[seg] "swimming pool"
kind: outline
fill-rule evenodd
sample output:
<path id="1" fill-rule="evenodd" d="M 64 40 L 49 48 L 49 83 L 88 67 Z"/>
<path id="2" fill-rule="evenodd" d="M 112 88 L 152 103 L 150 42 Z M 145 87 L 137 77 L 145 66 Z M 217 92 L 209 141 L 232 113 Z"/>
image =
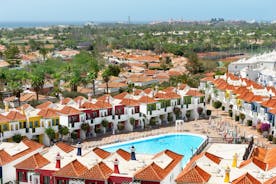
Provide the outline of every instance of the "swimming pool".
<path id="1" fill-rule="evenodd" d="M 184 165 L 189 161 L 192 155 L 192 151 L 193 149 L 193 153 L 203 144 L 206 139 L 206 136 L 194 134 L 186 133 L 169 133 L 171 134 L 166 134 L 139 139 L 130 141 L 122 142 L 114 144 L 101 147 L 103 149 L 110 152 L 113 152 L 121 148 L 129 152 L 130 152 L 130 148 L 131 146 L 135 146 L 136 150 L 137 153 L 150 154 L 154 154 L 166 150 L 164 149 L 168 149 L 184 156 L 182 163 Z"/>

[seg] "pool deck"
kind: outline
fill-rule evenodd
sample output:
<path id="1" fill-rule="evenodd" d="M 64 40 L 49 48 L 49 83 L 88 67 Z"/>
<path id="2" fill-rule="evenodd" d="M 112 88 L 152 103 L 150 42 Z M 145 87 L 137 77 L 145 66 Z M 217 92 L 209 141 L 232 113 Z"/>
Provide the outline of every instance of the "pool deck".
<path id="1" fill-rule="evenodd" d="M 92 139 L 83 143 L 84 146 L 95 147 L 107 145 L 115 143 L 137 139 L 151 136 L 156 135 L 165 134 L 169 133 L 184 132 L 203 135 L 211 137 L 223 138 L 225 136 L 218 129 L 216 123 L 216 127 L 212 126 L 209 119 L 200 119 L 200 120 L 185 122 L 181 129 L 177 131 L 174 125 L 167 127 L 161 127 L 157 129 L 154 129 L 136 132 L 128 132 L 119 134 L 111 135 L 104 135 L 106 136 L 92 138 Z M 228 127 L 232 128 L 236 127 L 238 131 L 238 135 L 244 135 L 248 137 L 254 136 L 255 142 L 260 146 L 269 147 L 273 146 L 267 139 L 262 137 L 258 132 L 250 127 L 246 126 L 234 121 L 229 117 L 227 113 L 220 110 L 216 110 L 209 106 L 207 108 L 212 110 L 212 121 L 218 123 L 222 122 L 226 122 Z"/>

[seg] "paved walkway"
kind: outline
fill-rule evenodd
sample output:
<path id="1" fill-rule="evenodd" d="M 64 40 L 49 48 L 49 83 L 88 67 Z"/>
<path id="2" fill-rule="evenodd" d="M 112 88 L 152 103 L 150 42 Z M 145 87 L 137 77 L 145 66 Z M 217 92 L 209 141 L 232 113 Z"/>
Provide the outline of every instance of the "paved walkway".
<path id="1" fill-rule="evenodd" d="M 244 136 L 248 138 L 253 136 L 257 145 L 265 147 L 269 147 L 272 146 L 267 139 L 262 137 L 258 132 L 250 127 L 241 124 L 233 120 L 229 117 L 227 113 L 220 110 L 217 110 L 210 106 L 207 107 L 212 110 L 212 119 L 204 119 L 193 121 L 185 122 L 183 126 L 179 128 L 180 130 L 177 131 L 175 126 L 173 125 L 169 127 L 161 127 L 157 129 L 154 129 L 136 132 L 129 132 L 120 134 L 110 135 L 105 135 L 101 137 L 92 138 L 91 140 L 83 142 L 84 146 L 91 147 L 101 146 L 118 142 L 126 141 L 145 137 L 162 134 L 168 133 L 181 132 L 188 132 L 197 134 L 206 135 L 210 137 L 222 138 L 226 138 L 225 131 L 236 131 L 238 136 Z"/>

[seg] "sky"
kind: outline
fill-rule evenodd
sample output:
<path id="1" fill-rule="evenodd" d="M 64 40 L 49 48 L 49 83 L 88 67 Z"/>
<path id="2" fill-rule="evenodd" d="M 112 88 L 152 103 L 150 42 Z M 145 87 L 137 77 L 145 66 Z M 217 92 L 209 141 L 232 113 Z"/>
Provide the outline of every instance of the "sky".
<path id="1" fill-rule="evenodd" d="M 208 20 L 214 17 L 221 17 L 227 20 L 256 20 L 260 21 L 267 20 L 267 21 L 276 20 L 276 0 L 0 0 L 0 22 L 19 22 L 30 21 L 34 22 L 45 21 L 52 21 L 56 22 L 61 21 L 93 21 L 97 22 L 114 21 L 121 21 L 126 22 L 129 15 L 132 22 L 145 21 L 157 21 L 173 19 L 194 20 Z"/>

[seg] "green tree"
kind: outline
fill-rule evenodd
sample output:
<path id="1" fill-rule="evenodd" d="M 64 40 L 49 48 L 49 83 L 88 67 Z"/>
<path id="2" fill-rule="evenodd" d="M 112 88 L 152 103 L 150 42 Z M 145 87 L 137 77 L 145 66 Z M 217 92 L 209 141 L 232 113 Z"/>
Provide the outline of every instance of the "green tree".
<path id="1" fill-rule="evenodd" d="M 47 53 L 48 53 L 48 49 L 44 47 L 40 48 L 39 47 L 39 52 L 43 57 L 43 61 L 47 60 L 46 59 Z"/>
<path id="2" fill-rule="evenodd" d="M 87 75 L 86 80 L 91 81 L 92 81 L 93 95 L 94 97 L 96 95 L 95 82 L 95 81 L 97 77 L 98 73 L 94 72 L 96 71 L 90 71 L 92 72 L 88 72 Z"/>
<path id="3" fill-rule="evenodd" d="M 51 141 L 55 138 L 55 132 L 53 128 L 49 127 L 50 128 L 45 129 L 45 133 L 49 138 Z"/>
<path id="4" fill-rule="evenodd" d="M 102 76 L 103 80 L 106 84 L 106 93 L 108 94 L 109 89 L 108 84 L 109 81 L 111 76 L 109 69 L 110 68 L 107 68 L 103 71 Z"/>
<path id="5" fill-rule="evenodd" d="M 65 136 L 69 134 L 69 130 L 67 126 L 62 126 L 60 125 L 58 130 L 60 135 L 61 135 L 62 140 L 63 138 L 63 136 Z"/>
<path id="6" fill-rule="evenodd" d="M 36 93 L 36 99 L 38 102 L 39 98 L 39 93 L 43 88 L 45 81 L 44 74 L 40 72 L 34 72 L 31 76 L 31 85 L 32 87 Z"/>
<path id="7" fill-rule="evenodd" d="M 12 138 L 13 142 L 20 143 L 22 139 L 22 136 L 19 134 L 15 134 Z"/>

